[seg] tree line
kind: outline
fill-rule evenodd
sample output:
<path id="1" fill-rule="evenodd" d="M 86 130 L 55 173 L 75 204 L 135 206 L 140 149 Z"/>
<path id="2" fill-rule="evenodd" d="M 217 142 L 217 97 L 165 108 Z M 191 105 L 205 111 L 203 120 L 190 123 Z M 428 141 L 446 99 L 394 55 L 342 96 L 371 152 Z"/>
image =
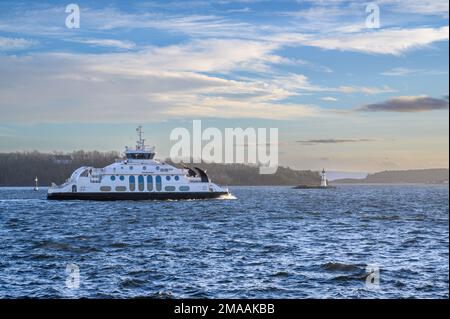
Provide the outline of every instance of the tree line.
<path id="1" fill-rule="evenodd" d="M 83 166 L 104 167 L 112 163 L 117 159 L 122 158 L 118 152 L 112 152 L 84 151 L 80 150 L 69 153 L 43 153 L 35 151 L 29 152 L 0 153 L 0 186 L 32 186 L 34 183 L 34 179 L 37 175 L 40 186 L 49 186 L 52 182 L 59 184 L 65 181 L 76 168 Z M 197 166 L 205 170 L 212 180 L 217 183 L 223 185 L 296 185 L 300 184 L 305 185 L 316 185 L 320 184 L 320 177 L 319 173 L 308 170 L 304 171 L 300 171 L 280 166 L 275 174 L 265 175 L 260 175 L 258 167 L 244 164 L 229 164 L 201 163 L 199 164 L 186 164 L 191 167 Z M 181 167 L 181 165 L 173 164 L 174 166 Z M 165 161 L 170 163 L 170 159 Z"/>

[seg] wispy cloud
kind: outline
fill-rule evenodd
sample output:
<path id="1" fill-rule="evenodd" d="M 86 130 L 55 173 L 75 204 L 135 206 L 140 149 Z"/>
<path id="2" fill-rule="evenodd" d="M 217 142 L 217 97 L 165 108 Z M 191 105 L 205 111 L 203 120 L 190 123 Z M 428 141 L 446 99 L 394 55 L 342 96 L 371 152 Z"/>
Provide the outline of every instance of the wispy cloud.
<path id="1" fill-rule="evenodd" d="M 280 46 L 311 46 L 329 50 L 351 51 L 378 54 L 400 55 L 410 50 L 423 47 L 438 41 L 448 40 L 448 26 L 434 27 L 416 27 L 386 26 L 377 30 L 364 28 L 364 20 L 360 16 L 364 14 L 365 4 L 357 2 L 338 1 L 330 3 L 321 2 L 313 3 L 308 7 L 285 13 L 291 18 L 283 25 L 274 24 L 267 20 L 250 22 L 231 15 L 199 14 L 183 14 L 163 13 L 145 10 L 141 12 L 122 11 L 112 7 L 107 7 L 100 10 L 82 6 L 82 32 L 100 32 L 116 30 L 145 30 L 157 30 L 171 34 L 181 34 L 191 37 L 213 37 L 243 39 L 276 43 Z M 24 13 L 18 10 L 5 17 L 0 23 L 0 31 L 11 32 L 19 32 L 24 34 L 73 37 L 63 25 L 66 14 L 63 6 L 60 7 L 32 7 Z M 439 1 L 439 6 L 427 0 L 425 5 L 415 0 L 413 5 L 406 1 L 385 0 L 391 8 L 405 8 L 424 13 L 428 7 L 430 12 L 442 12 L 446 6 Z M 248 7 L 228 9 L 243 12 L 251 12 Z M 299 21 L 291 20 L 296 17 L 308 19 Z"/>
<path id="2" fill-rule="evenodd" d="M 379 54 L 400 55 L 410 50 L 423 47 L 439 41 L 448 41 L 449 37 L 449 26 L 444 26 L 437 28 L 395 28 L 374 30 L 348 33 L 344 33 L 308 34 L 293 33 L 277 35 L 277 39 L 272 40 L 284 43 L 284 44 L 310 46 L 328 50 L 352 51 L 373 54 Z"/>
<path id="3" fill-rule="evenodd" d="M 235 9 L 230 9 L 226 11 L 229 13 L 247 13 L 253 11 L 248 7 L 243 7 L 245 8 Z"/>
<path id="4" fill-rule="evenodd" d="M 353 143 L 368 142 L 372 142 L 376 141 L 374 139 L 360 138 L 331 138 L 327 139 L 319 139 L 299 140 L 295 142 L 302 144 L 303 145 L 309 145 L 328 144 L 332 144 Z"/>
<path id="5" fill-rule="evenodd" d="M 21 38 L 15 38 L 1 37 L 0 35 L 0 51 L 5 51 L 22 50 L 27 49 L 34 46 L 38 44 L 38 41 Z"/>
<path id="6" fill-rule="evenodd" d="M 395 92 L 396 90 L 388 86 L 376 87 L 357 86 L 347 85 L 342 85 L 338 87 L 333 87 L 323 86 L 312 83 L 308 77 L 303 74 L 287 74 L 289 75 L 278 76 L 274 76 L 271 82 L 276 84 L 281 87 L 291 90 L 303 91 L 308 92 L 334 93 L 351 94 L 360 93 L 368 95 L 372 95 Z"/>
<path id="7" fill-rule="evenodd" d="M 440 15 L 448 17 L 449 7 L 449 2 L 446 0 L 381 0 L 376 2 L 383 7 L 385 6 L 391 10 L 398 12 L 403 12 L 419 14 L 424 15 Z"/>
<path id="8" fill-rule="evenodd" d="M 397 67 L 381 73 L 381 75 L 392 76 L 402 76 L 423 75 L 441 75 L 448 74 L 448 71 L 429 70 L 425 69 L 414 69 L 401 67 Z"/>
<path id="9" fill-rule="evenodd" d="M 62 26 L 66 15 L 63 7 L 35 6 L 21 15 L 15 11 L 0 22 L 0 31 L 45 35 L 61 42 L 69 41 L 81 44 L 78 53 L 34 53 L 15 59 L 0 56 L 0 71 L 5 75 L 1 82 L 12 79 L 9 89 L 0 89 L 1 97 L 0 106 L 12 106 L 22 111 L 17 117 L 30 117 L 27 110 L 35 107 L 47 110 L 50 118 L 59 113 L 60 121 L 68 113 L 60 112 L 65 102 L 80 109 L 89 106 L 102 111 L 104 119 L 116 119 L 125 105 L 134 105 L 128 116 L 133 119 L 150 113 L 162 120 L 185 114 L 200 116 L 279 118 L 285 119 L 316 115 L 323 111 L 310 102 L 301 102 L 302 95 L 316 95 L 323 101 L 334 102 L 343 95 L 355 97 L 397 92 L 397 88 L 386 85 L 365 85 L 361 82 L 351 83 L 351 76 L 328 82 L 294 69 L 303 65 L 307 71 L 313 70 L 327 73 L 327 77 L 337 77 L 330 68 L 324 65 L 328 61 L 283 53 L 295 48 L 310 46 L 327 50 L 352 51 L 375 54 L 400 55 L 410 50 L 448 39 L 448 26 L 443 27 L 364 29 L 361 23 L 349 24 L 342 6 L 344 2 L 336 1 L 330 8 L 337 16 L 326 16 L 321 23 L 332 25 L 342 18 L 342 27 L 331 30 L 312 24 L 298 30 L 298 21 L 288 21 L 282 24 L 273 23 L 270 19 L 250 20 L 235 18 L 243 15 L 225 14 L 226 10 L 202 14 L 157 12 L 151 11 L 120 10 L 112 6 L 102 9 L 82 7 L 82 29 L 71 32 Z M 119 36 L 121 31 L 155 31 L 181 38 L 170 44 L 133 42 Z M 289 17 L 307 18 L 310 23 L 326 9 L 322 2 L 317 6 L 314 2 L 308 2 L 312 9 L 301 10 Z M 35 44 L 33 40 L 0 38 L 3 51 Z M 67 94 L 56 96 L 46 89 L 56 87 L 67 93 L 68 87 L 79 89 L 79 95 L 68 101 Z M 84 45 L 107 48 L 109 53 L 86 53 Z M 353 13 L 361 13 L 362 4 L 349 2 Z M 32 99 L 20 94 L 24 89 L 35 92 Z M 15 117 L 8 111 L 1 115 L 3 119 Z M 228 10 L 252 11 L 246 7 L 237 9 L 233 7 Z M 114 39 L 103 37 L 114 32 Z M 61 41 L 60 34 L 68 35 Z M 206 2 L 197 5 L 209 7 Z"/>
<path id="10" fill-rule="evenodd" d="M 39 113 L 39 121 L 87 121 L 86 113 L 92 121 L 111 121 L 162 120 L 174 118 L 213 117 L 228 118 L 243 117 L 281 119 L 293 119 L 317 114 L 317 106 L 299 103 L 280 103 L 280 101 L 296 93 L 269 81 L 229 79 L 219 76 L 235 69 L 255 70 L 255 65 L 263 65 L 267 61 L 271 61 L 270 55 L 265 55 L 267 48 L 257 43 L 253 46 L 247 42 L 242 43 L 234 41 L 227 43 L 213 40 L 208 43 L 194 44 L 161 48 L 150 48 L 144 51 L 124 53 L 92 54 L 44 53 L 17 58 L 0 56 L 1 81 L 8 79 L 10 85 L 0 86 L 2 120 L 25 122 L 38 120 L 32 114 Z M 208 75 L 204 72 L 220 72 L 216 75 Z M 25 87 L 28 94 L 21 94 Z"/>
<path id="11" fill-rule="evenodd" d="M 402 96 L 398 97 L 392 98 L 384 102 L 365 105 L 357 109 L 357 111 L 366 112 L 421 112 L 439 110 L 448 110 L 449 106 L 449 101 L 448 96 L 441 98 L 437 98 L 422 96 Z"/>
<path id="12" fill-rule="evenodd" d="M 73 39 L 69 39 L 69 41 L 74 42 L 90 45 L 92 46 L 109 47 L 121 49 L 131 49 L 135 47 L 137 45 L 133 42 L 113 39 L 97 39 L 93 38 L 89 39 L 83 39 L 75 38 Z"/>
<path id="13" fill-rule="evenodd" d="M 322 97 L 321 100 L 328 102 L 334 102 L 338 101 L 338 99 L 334 97 L 326 96 L 327 97 Z"/>
<path id="14" fill-rule="evenodd" d="M 378 87 L 354 86 L 341 86 L 337 89 L 335 90 L 338 92 L 350 94 L 353 93 L 362 93 L 368 95 L 372 95 L 388 93 L 392 93 L 396 91 L 396 90 L 385 85 L 386 86 Z"/>

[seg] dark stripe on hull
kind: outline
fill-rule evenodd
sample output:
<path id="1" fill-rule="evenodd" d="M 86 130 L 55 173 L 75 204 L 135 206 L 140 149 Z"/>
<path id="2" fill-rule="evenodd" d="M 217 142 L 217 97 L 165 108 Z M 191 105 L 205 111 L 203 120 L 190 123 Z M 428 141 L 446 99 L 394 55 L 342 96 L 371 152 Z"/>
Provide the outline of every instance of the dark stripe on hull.
<path id="1" fill-rule="evenodd" d="M 227 195 L 227 192 L 132 192 L 100 193 L 91 193 L 76 192 L 72 193 L 53 193 L 47 194 L 47 199 L 54 200 L 98 200 L 102 201 L 125 200 L 167 200 L 190 199 L 204 199 L 217 198 L 223 195 Z"/>

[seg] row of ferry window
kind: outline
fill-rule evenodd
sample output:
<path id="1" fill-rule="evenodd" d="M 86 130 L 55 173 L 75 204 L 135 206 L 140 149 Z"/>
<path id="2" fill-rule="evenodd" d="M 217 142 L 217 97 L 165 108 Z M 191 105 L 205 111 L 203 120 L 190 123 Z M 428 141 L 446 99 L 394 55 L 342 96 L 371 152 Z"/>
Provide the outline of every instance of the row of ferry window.
<path id="1" fill-rule="evenodd" d="M 131 175 L 130 177 L 129 175 L 129 190 L 131 191 L 135 191 L 136 187 L 136 185 L 135 176 Z M 144 176 L 139 174 L 138 179 L 138 190 L 140 191 L 144 191 L 144 186 L 145 188 L 144 181 Z M 155 177 L 156 188 L 155 186 L 157 192 L 162 190 L 162 179 L 159 175 Z M 152 191 L 153 189 L 153 176 L 149 175 L 147 177 L 147 191 Z"/>
<path id="2" fill-rule="evenodd" d="M 128 189 L 124 186 L 116 186 L 115 191 L 120 192 L 124 192 Z M 190 190 L 189 186 L 184 185 L 179 187 L 179 191 L 185 192 Z M 109 186 L 101 186 L 100 189 L 101 191 L 108 192 L 112 190 L 113 189 Z M 173 186 L 167 186 L 163 189 L 166 191 L 175 191 L 177 187 Z M 130 191 L 135 191 L 135 184 L 130 184 Z M 138 186 L 139 191 L 143 191 L 145 187 L 141 186 L 143 187 Z M 156 191 L 161 191 L 161 187 L 160 186 L 159 188 L 157 183 Z M 148 190 L 148 191 L 152 191 L 153 187 L 149 185 Z"/>
<path id="3" fill-rule="evenodd" d="M 113 181 L 117 180 L 116 179 L 116 176 L 113 175 L 109 178 Z M 120 175 L 119 178 L 119 180 L 124 181 L 125 177 L 122 175 Z M 169 176 L 166 176 L 166 180 L 169 181 L 171 180 L 171 176 L 167 175 Z M 179 176 L 174 176 L 174 180 L 177 181 L 179 181 Z M 150 177 L 151 179 L 151 176 L 147 176 Z M 140 176 L 142 176 L 141 174 Z"/>
<path id="4" fill-rule="evenodd" d="M 170 170 L 166 168 L 161 168 L 161 170 L 159 166 L 156 166 L 156 170 L 160 170 L 161 172 L 168 171 Z M 131 170 L 133 170 L 133 166 L 129 166 L 127 167 Z M 143 166 L 142 169 L 145 170 L 148 168 L 145 166 Z M 124 169 L 124 167 L 122 166 L 119 168 Z"/>

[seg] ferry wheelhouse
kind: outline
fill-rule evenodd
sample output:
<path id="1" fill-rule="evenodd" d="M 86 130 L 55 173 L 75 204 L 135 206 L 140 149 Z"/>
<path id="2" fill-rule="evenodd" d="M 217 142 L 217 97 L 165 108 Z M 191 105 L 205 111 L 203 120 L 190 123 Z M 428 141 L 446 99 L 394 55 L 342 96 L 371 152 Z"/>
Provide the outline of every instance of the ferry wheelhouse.
<path id="1" fill-rule="evenodd" d="M 166 163 L 155 160 L 155 150 L 146 146 L 142 137 L 142 129 L 140 125 L 137 130 L 138 134 L 138 141 L 135 149 L 125 148 L 125 158 L 102 168 L 97 168 L 86 166 L 81 167 L 74 171 L 70 177 L 61 185 L 52 184 L 48 191 L 47 198 L 61 200 L 148 200 L 159 199 L 163 200 L 172 199 L 195 199 L 216 198 L 229 195 L 229 190 L 212 183 L 205 171 L 197 167 L 190 168 L 183 164 L 183 168 L 177 168 Z"/>

